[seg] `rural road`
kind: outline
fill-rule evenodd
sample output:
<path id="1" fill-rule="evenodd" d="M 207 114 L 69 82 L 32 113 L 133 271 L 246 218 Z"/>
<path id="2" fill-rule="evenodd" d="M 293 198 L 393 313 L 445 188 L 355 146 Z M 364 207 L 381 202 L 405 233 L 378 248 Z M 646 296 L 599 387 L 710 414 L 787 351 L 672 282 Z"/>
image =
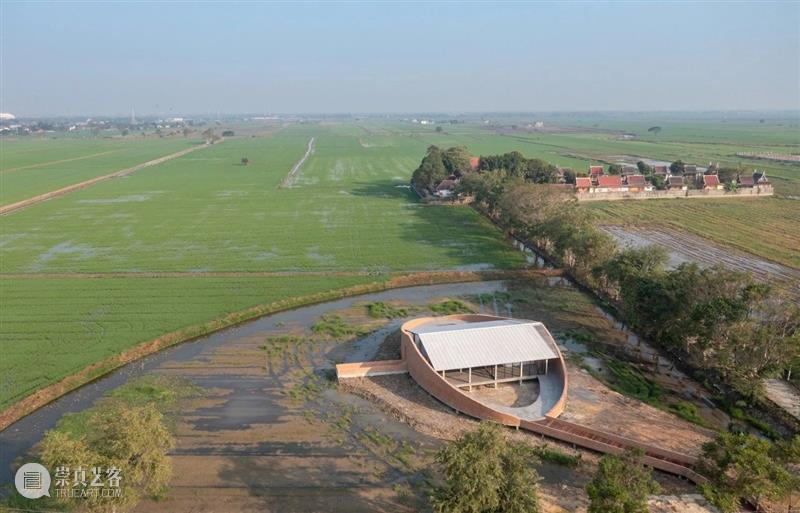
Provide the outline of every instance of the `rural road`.
<path id="1" fill-rule="evenodd" d="M 111 179 L 125 176 L 145 168 L 160 164 L 205 147 L 210 145 L 206 144 L 199 145 L 164 156 L 112 173 L 100 176 L 45 193 L 23 200 L 6 205 L 0 206 L 0 216 L 8 214 L 29 206 L 73 192 L 83 189 L 104 181 Z"/>

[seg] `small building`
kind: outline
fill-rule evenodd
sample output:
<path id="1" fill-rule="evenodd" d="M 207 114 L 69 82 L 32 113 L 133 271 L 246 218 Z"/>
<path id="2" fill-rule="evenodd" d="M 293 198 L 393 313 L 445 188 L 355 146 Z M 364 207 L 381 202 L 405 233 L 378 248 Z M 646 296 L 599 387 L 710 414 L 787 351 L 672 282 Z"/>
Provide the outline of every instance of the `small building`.
<path id="1" fill-rule="evenodd" d="M 622 192 L 628 190 L 626 186 L 623 186 L 622 180 L 622 176 L 618 175 L 604 175 L 598 177 L 596 186 L 594 192 Z"/>
<path id="2" fill-rule="evenodd" d="M 673 190 L 687 190 L 688 188 L 685 182 L 684 177 L 672 175 L 668 177 L 666 184 L 668 189 Z"/>
<path id="3" fill-rule="evenodd" d="M 753 175 L 742 175 L 740 174 L 737 179 L 738 185 L 740 187 L 751 188 L 755 186 L 755 181 Z"/>
<path id="4" fill-rule="evenodd" d="M 704 175 L 704 171 L 696 165 L 685 165 L 683 174 L 686 179 L 700 181 Z"/>
<path id="5" fill-rule="evenodd" d="M 575 190 L 580 193 L 589 192 L 592 187 L 592 183 L 591 178 L 587 177 L 576 177 Z"/>
<path id="6" fill-rule="evenodd" d="M 458 183 L 455 179 L 447 178 L 449 179 L 442 180 L 436 188 L 434 195 L 441 198 L 451 197 Z"/>
<path id="7" fill-rule="evenodd" d="M 632 175 L 636 175 L 640 173 L 637 167 L 631 166 L 624 166 L 621 172 L 621 174 L 623 177 Z"/>
<path id="8" fill-rule="evenodd" d="M 715 174 L 703 175 L 703 189 L 715 190 L 724 189 L 724 186 L 720 182 L 718 175 Z"/>
<path id="9" fill-rule="evenodd" d="M 644 175 L 638 174 L 636 175 L 632 175 L 625 177 L 625 184 L 628 188 L 628 192 L 632 192 L 653 191 L 653 186 L 646 180 Z"/>
<path id="10" fill-rule="evenodd" d="M 668 168 L 668 166 L 664 165 L 657 165 L 653 166 L 653 175 L 658 176 L 662 176 L 666 177 L 669 173 Z"/>

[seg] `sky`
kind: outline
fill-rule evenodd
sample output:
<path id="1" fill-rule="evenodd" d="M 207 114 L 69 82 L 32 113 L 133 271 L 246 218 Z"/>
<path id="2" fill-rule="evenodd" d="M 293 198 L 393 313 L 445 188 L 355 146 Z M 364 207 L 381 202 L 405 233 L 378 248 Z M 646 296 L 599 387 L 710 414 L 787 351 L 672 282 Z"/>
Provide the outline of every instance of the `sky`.
<path id="1" fill-rule="evenodd" d="M 0 111 L 26 117 L 62 115 L 129 115 L 132 107 L 140 115 L 176 115 L 226 113 L 296 113 L 619 111 L 800 110 L 800 2 L 732 2 L 410 3 L 311 3 L 19 2 L 0 0 Z"/>

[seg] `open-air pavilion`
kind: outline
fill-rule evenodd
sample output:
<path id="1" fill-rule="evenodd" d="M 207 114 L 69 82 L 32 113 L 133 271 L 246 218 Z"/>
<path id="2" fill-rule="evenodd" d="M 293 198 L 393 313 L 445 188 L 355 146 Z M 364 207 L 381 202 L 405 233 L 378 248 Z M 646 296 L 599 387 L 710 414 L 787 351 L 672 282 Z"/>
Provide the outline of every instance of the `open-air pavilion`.
<path id="1" fill-rule="evenodd" d="M 547 375 L 550 362 L 560 359 L 557 350 L 553 347 L 545 328 L 541 323 L 514 319 L 501 319 L 481 322 L 453 322 L 424 324 L 412 329 L 415 344 L 434 370 L 455 387 L 472 391 L 473 387 L 488 386 L 496 387 L 501 383 L 522 383 L 527 380 L 538 379 Z"/>

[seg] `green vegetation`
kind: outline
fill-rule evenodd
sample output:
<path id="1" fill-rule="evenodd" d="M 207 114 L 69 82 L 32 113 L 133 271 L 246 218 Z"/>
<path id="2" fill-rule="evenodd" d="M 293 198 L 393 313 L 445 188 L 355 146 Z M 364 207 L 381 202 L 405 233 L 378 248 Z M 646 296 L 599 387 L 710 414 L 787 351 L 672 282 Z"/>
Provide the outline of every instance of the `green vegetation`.
<path id="1" fill-rule="evenodd" d="M 64 467 L 76 470 L 81 466 L 85 469 L 89 480 L 93 479 L 92 467 L 101 469 L 101 477 L 106 478 L 105 469 L 114 468 L 120 469 L 120 497 L 91 496 L 72 498 L 55 496 L 34 500 L 26 500 L 15 492 L 7 499 L 7 505 L 29 511 L 47 511 L 79 508 L 89 512 L 123 511 L 133 507 L 142 497 L 158 497 L 164 492 L 171 474 L 171 466 L 166 452 L 174 445 L 174 434 L 180 401 L 197 395 L 198 389 L 186 381 L 166 376 L 152 375 L 129 382 L 114 390 L 89 409 L 62 417 L 54 429 L 47 431 L 39 447 L 40 462 L 49 469 Z"/>
<path id="2" fill-rule="evenodd" d="M 574 454 L 568 454 L 559 449 L 551 447 L 546 444 L 544 445 L 538 446 L 533 449 L 534 454 L 542 461 L 573 468 L 577 467 L 581 462 L 581 457 L 580 453 Z"/>
<path id="3" fill-rule="evenodd" d="M 431 501 L 436 513 L 536 513 L 540 511 L 537 483 L 540 479 L 532 464 L 535 459 L 532 450 L 525 444 L 505 440 L 500 425 L 483 421 L 476 430 L 463 435 L 437 452 L 436 460 L 442 471 L 444 482 L 431 491 Z"/>
<path id="4" fill-rule="evenodd" d="M 335 339 L 340 339 L 361 336 L 367 334 L 368 330 L 359 326 L 354 326 L 346 322 L 341 316 L 333 314 L 322 315 L 320 320 L 315 323 L 312 327 L 312 331 L 317 334 L 326 336 Z"/>
<path id="5" fill-rule="evenodd" d="M 646 378 L 638 371 L 629 364 L 600 354 L 595 352 L 594 354 L 603 358 L 604 363 L 611 375 L 610 380 L 606 380 L 612 389 L 624 395 L 636 398 L 646 403 L 654 405 L 660 404 L 662 391 L 658 385 Z"/>
<path id="6" fill-rule="evenodd" d="M 590 501 L 588 513 L 647 513 L 649 509 L 647 503 L 648 495 L 658 493 L 661 487 L 652 479 L 651 471 L 642 464 L 643 451 L 632 451 L 621 456 L 613 455 L 605 455 L 601 458 L 597 472 L 586 487 Z"/>
<path id="7" fill-rule="evenodd" d="M 407 307 L 395 307 L 383 302 L 375 302 L 367 305 L 368 315 L 373 318 L 380 319 L 391 319 L 407 317 L 411 314 L 412 309 Z"/>
<path id="8" fill-rule="evenodd" d="M 465 313 L 474 313 L 474 308 L 459 300 L 451 299 L 452 300 L 447 300 L 437 303 L 429 304 L 428 307 L 430 311 L 438 315 L 451 315 Z"/>
<path id="9" fill-rule="evenodd" d="M 740 498 L 757 501 L 766 500 L 778 501 L 800 491 L 800 479 L 796 472 L 796 467 L 800 460 L 800 437 L 796 437 L 790 441 L 781 441 L 774 443 L 746 434 L 721 433 L 717 439 L 704 445 L 703 454 L 698 465 L 698 471 L 709 478 L 709 482 L 701 485 L 701 489 L 706 497 L 724 513 L 732 513 L 740 510 Z"/>

